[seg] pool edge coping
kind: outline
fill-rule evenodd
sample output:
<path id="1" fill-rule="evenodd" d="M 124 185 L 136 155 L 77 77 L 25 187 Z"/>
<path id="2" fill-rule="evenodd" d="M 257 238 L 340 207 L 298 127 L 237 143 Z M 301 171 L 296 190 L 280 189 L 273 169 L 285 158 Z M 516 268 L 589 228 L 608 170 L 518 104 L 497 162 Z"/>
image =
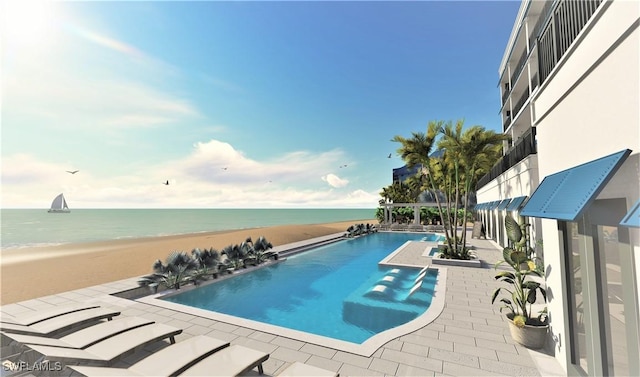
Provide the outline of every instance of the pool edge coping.
<path id="1" fill-rule="evenodd" d="M 436 319 L 444 310 L 446 293 L 447 269 L 443 267 L 429 265 L 429 269 L 433 269 L 438 271 L 431 303 L 425 312 L 413 320 L 401 325 L 376 334 L 359 344 L 283 327 L 221 313 L 162 300 L 162 297 L 173 295 L 177 293 L 173 289 L 141 297 L 135 300 L 139 302 L 159 307 L 178 311 L 213 320 L 222 322 L 304 342 L 326 347 L 363 356 L 369 357 L 385 344 L 395 339 L 408 334 L 428 325 Z M 399 253 L 409 244 L 416 241 L 409 240 L 402 245 L 377 264 L 389 267 L 420 268 L 425 266 L 388 263 L 391 258 Z"/>

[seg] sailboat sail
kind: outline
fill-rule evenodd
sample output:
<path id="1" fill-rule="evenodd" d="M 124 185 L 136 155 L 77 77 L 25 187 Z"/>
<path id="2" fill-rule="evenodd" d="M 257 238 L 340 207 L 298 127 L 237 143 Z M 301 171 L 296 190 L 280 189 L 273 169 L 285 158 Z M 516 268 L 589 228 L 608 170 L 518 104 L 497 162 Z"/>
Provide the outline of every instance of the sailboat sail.
<path id="1" fill-rule="evenodd" d="M 70 211 L 67 204 L 65 199 L 62 193 L 57 196 L 54 199 L 48 212 L 51 213 L 69 213 Z"/>

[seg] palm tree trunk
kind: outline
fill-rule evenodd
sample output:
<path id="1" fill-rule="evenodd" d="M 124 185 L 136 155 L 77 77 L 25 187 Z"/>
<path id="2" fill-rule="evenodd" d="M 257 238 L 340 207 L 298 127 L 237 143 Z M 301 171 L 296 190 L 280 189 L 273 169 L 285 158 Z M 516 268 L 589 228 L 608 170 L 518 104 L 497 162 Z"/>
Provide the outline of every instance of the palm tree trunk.
<path id="1" fill-rule="evenodd" d="M 438 210 L 441 220 L 442 221 L 444 221 L 444 219 L 441 202 L 440 202 L 435 185 L 435 183 L 433 180 L 432 175 L 430 171 L 430 168 L 427 168 L 427 173 L 429 180 L 429 182 L 431 186 L 434 193 L 434 197 L 435 197 Z M 448 242 L 450 238 L 449 237 L 448 232 L 446 227 L 444 227 L 445 231 L 445 237 L 449 245 L 449 247 L 451 247 L 450 242 Z"/>

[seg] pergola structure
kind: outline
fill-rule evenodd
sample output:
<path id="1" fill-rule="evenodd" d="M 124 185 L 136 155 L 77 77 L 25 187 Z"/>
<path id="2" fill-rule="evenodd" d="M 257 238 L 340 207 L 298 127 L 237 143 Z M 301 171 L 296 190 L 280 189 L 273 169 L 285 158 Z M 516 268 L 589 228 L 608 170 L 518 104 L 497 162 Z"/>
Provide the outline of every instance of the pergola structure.
<path id="1" fill-rule="evenodd" d="M 423 202 L 419 203 L 385 203 L 381 205 L 384 211 L 384 224 L 392 224 L 392 211 L 394 207 L 412 207 L 414 210 L 414 224 L 421 225 L 420 208 L 423 207 L 437 207 L 437 203 L 433 202 Z"/>

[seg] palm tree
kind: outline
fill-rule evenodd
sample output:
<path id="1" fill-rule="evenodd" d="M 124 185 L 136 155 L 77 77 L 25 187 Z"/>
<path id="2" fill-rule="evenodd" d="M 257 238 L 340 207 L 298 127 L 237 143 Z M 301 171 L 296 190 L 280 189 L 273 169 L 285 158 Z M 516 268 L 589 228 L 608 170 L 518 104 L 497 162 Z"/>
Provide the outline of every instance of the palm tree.
<path id="1" fill-rule="evenodd" d="M 401 147 L 397 151 L 401 158 L 406 162 L 408 167 L 412 168 L 420 163 L 423 166 L 428 166 L 429 159 L 434 145 L 435 139 L 439 131 L 443 124 L 443 121 L 430 121 L 427 127 L 427 133 L 417 132 L 412 132 L 412 137 L 408 139 L 398 135 L 394 136 L 392 141 L 401 143 Z"/>
<path id="2" fill-rule="evenodd" d="M 422 163 L 422 174 L 435 199 L 440 217 L 445 227 L 445 235 L 450 253 L 457 257 L 465 257 L 466 232 L 462 231 L 462 242 L 459 249 L 457 238 L 458 210 L 461 203 L 464 209 L 462 217 L 464 224 L 467 215 L 468 197 L 478 179 L 491 168 L 500 157 L 501 143 L 509 137 L 490 131 L 486 131 L 482 126 L 474 126 L 463 133 L 464 120 L 459 120 L 455 123 L 440 121 L 430 121 L 427 128 L 427 133 L 413 132 L 411 138 L 396 136 L 392 140 L 401 143 L 398 153 L 410 168 Z M 430 155 L 438 135 L 441 137 L 437 144 L 438 148 L 445 152 L 439 157 L 433 159 Z M 437 192 L 442 192 L 447 200 L 445 209 Z"/>
<path id="3" fill-rule="evenodd" d="M 229 245 L 222 249 L 221 254 L 226 256 L 229 264 L 230 268 L 238 269 L 239 268 L 244 267 L 243 259 L 244 257 L 241 250 L 239 245 Z"/>
<path id="4" fill-rule="evenodd" d="M 201 250 L 198 248 L 191 250 L 192 258 L 198 263 L 198 267 L 196 273 L 196 279 L 200 277 L 204 277 L 210 274 L 214 277 L 218 277 L 217 276 L 218 271 L 221 264 L 220 255 L 218 251 L 214 248 Z"/>
<path id="5" fill-rule="evenodd" d="M 509 135 L 498 134 L 491 130 L 486 130 L 480 126 L 473 126 L 465 131 L 462 138 L 462 142 L 460 146 L 461 154 L 465 169 L 464 174 L 464 183 L 463 190 L 465 201 L 463 209 L 463 218 L 466 220 L 469 195 L 481 177 L 485 175 L 501 157 L 502 153 L 502 142 L 509 139 Z M 466 232 L 463 232 L 463 245 L 466 240 Z"/>
<path id="6" fill-rule="evenodd" d="M 459 204 L 463 205 L 463 230 L 459 247 L 457 241 L 452 246 L 449 242 L 448 247 L 453 247 L 454 254 L 466 257 L 466 250 L 464 246 L 466 242 L 466 224 L 468 201 L 469 195 L 478 179 L 496 163 L 500 156 L 502 142 L 508 139 L 508 136 L 489 131 L 480 126 L 474 126 L 462 132 L 464 121 L 460 120 L 454 125 L 449 121 L 441 130 L 442 137 L 437 146 L 445 150 L 449 161 L 449 174 L 452 179 L 452 184 L 448 186 L 449 202 L 453 200 L 454 208 L 449 208 L 448 214 L 453 215 L 453 221 L 449 221 L 449 225 L 454 238 L 457 239 L 458 210 Z M 460 203 L 464 199 L 464 203 Z"/>
<path id="7" fill-rule="evenodd" d="M 383 200 L 382 200 L 380 204 L 389 203 L 387 202 L 391 201 L 391 186 L 386 186 L 388 187 L 383 187 L 381 192 L 379 193 Z"/>
<path id="8" fill-rule="evenodd" d="M 401 143 L 401 145 L 397 152 L 406 163 L 409 168 L 422 164 L 422 174 L 426 176 L 426 179 L 434 195 L 440 216 L 440 218 L 444 220 L 440 199 L 437 193 L 438 189 L 434 180 L 431 153 L 435 144 L 435 139 L 443 127 L 445 121 L 430 121 L 427 126 L 427 130 L 426 134 L 421 132 L 413 132 L 412 137 L 408 139 L 398 135 L 394 136 L 392 141 Z M 449 236 L 445 229 L 445 235 L 449 240 Z"/>
<path id="9" fill-rule="evenodd" d="M 278 255 L 277 252 L 272 251 L 273 245 L 269 242 L 268 242 L 264 236 L 260 236 L 256 241 L 254 245 L 254 256 L 257 263 L 259 264 L 265 261 L 269 258 L 278 259 Z"/>
<path id="10" fill-rule="evenodd" d="M 250 237 L 245 241 L 243 242 L 239 245 L 241 258 L 242 258 L 244 262 L 244 264 L 245 268 L 247 264 L 251 264 L 255 265 L 257 264 L 254 257 L 254 251 L 253 242 L 252 242 Z"/>
<path id="11" fill-rule="evenodd" d="M 180 251 L 173 251 L 166 259 L 165 263 L 158 259 L 153 263 L 153 274 L 143 277 L 138 281 L 139 285 L 146 286 L 152 286 L 157 287 L 158 283 L 164 285 L 170 289 L 180 289 L 180 285 L 188 279 L 193 271 L 197 269 L 198 265 L 196 261 L 189 256 L 186 252 Z"/>

